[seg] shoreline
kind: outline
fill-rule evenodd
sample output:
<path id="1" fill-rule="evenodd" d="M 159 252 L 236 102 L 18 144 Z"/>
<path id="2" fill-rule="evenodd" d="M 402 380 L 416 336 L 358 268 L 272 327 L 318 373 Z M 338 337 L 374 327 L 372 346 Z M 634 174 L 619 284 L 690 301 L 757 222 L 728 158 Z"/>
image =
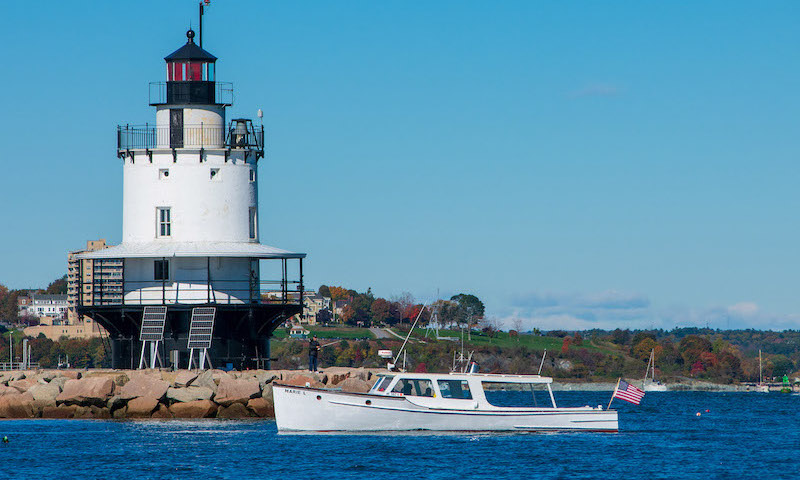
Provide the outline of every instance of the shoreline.
<path id="1" fill-rule="evenodd" d="M 0 371 L 0 418 L 11 419 L 41 418 L 62 419 L 76 418 L 115 419 L 187 419 L 210 418 L 240 419 L 275 418 L 271 383 L 338 389 L 349 392 L 366 393 L 372 385 L 372 377 L 379 373 L 389 373 L 384 369 L 330 367 L 316 373 L 300 370 L 254 370 L 226 372 L 219 370 L 209 370 L 198 372 L 186 370 L 112 370 L 108 369 Z M 755 392 L 751 385 L 723 385 L 688 379 L 682 382 L 667 384 L 668 391 L 737 392 Z M 617 382 L 573 382 L 554 380 L 552 390 L 559 392 L 570 391 L 613 392 Z"/>

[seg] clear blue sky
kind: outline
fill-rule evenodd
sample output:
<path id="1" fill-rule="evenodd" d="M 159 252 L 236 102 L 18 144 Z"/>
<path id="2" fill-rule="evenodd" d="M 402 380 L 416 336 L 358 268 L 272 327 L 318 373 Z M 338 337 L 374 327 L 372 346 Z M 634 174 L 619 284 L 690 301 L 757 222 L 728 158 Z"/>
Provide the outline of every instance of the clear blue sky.
<path id="1" fill-rule="evenodd" d="M 559 328 L 682 326 L 800 328 L 799 113 L 800 2 L 669 2 L 398 1 L 294 2 L 215 0 L 206 15 L 204 46 L 218 57 L 217 79 L 234 82 L 236 102 L 229 116 L 253 116 L 262 107 L 269 138 L 267 158 L 260 163 L 261 241 L 308 254 L 306 281 L 311 285 L 338 284 L 387 296 L 410 290 L 420 301 L 465 291 L 484 299 L 489 314 L 508 322 L 519 317 L 526 327 Z M 163 57 L 183 44 L 188 23 L 197 24 L 195 0 L 126 2 L 5 2 L 1 15 L 3 113 L 0 117 L 0 199 L 2 203 L 0 282 L 12 288 L 38 287 L 65 273 L 67 252 L 101 236 L 117 244 L 121 235 L 121 162 L 115 156 L 115 125 L 155 121 L 147 96 L 148 82 L 164 80 Z"/>

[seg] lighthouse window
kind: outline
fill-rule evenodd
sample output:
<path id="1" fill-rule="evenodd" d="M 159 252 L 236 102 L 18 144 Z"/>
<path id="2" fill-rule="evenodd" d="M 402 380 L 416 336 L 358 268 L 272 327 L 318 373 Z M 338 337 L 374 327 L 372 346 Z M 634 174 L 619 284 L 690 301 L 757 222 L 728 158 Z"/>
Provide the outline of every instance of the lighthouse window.
<path id="1" fill-rule="evenodd" d="M 165 281 L 169 279 L 169 260 L 154 260 L 154 280 L 159 281 Z"/>
<path id="2" fill-rule="evenodd" d="M 256 178 L 256 171 L 253 169 L 251 169 L 249 173 L 249 178 L 250 182 L 255 182 Z"/>
<path id="3" fill-rule="evenodd" d="M 169 207 L 159 207 L 157 210 L 157 229 L 158 237 L 167 237 L 171 236 L 171 213 Z"/>
<path id="4" fill-rule="evenodd" d="M 159 172 L 159 178 L 161 179 L 165 179 L 169 177 L 169 169 L 160 169 Z"/>
<path id="5" fill-rule="evenodd" d="M 257 211 L 255 207 L 250 207 L 249 212 L 249 239 L 257 239 Z"/>
<path id="6" fill-rule="evenodd" d="M 219 176 L 219 169 L 217 168 L 213 168 L 211 169 L 210 170 L 210 179 L 213 180 Z"/>

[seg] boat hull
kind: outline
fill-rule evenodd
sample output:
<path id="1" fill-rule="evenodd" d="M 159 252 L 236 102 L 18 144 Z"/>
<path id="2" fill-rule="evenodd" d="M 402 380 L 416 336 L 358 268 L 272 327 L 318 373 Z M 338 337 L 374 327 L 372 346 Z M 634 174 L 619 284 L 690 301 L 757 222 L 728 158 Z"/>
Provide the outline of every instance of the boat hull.
<path id="1" fill-rule="evenodd" d="M 618 432 L 618 416 L 616 411 L 590 407 L 568 408 L 506 408 L 498 407 L 492 410 L 478 409 L 478 403 L 464 399 L 464 408 L 432 408 L 416 403 L 407 397 L 350 393 L 305 387 L 274 385 L 273 390 L 277 428 L 280 432 L 371 431 L 405 431 L 420 430 L 443 431 L 593 431 Z"/>

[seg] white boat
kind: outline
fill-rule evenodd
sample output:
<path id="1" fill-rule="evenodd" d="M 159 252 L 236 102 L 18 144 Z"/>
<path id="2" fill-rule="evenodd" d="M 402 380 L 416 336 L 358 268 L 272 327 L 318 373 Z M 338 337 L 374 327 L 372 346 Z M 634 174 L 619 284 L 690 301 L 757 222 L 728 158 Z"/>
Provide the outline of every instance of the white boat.
<path id="1" fill-rule="evenodd" d="M 668 390 L 666 385 L 663 384 L 655 379 L 655 354 L 653 348 L 646 368 L 645 376 L 642 382 L 642 389 L 646 392 L 664 392 Z"/>
<path id="2" fill-rule="evenodd" d="M 759 393 L 769 393 L 769 386 L 763 382 L 762 369 L 762 354 L 760 349 L 759 352 L 759 383 L 755 387 L 755 391 Z"/>
<path id="3" fill-rule="evenodd" d="M 422 373 L 389 373 L 378 375 L 375 383 L 368 393 L 349 393 L 335 390 L 274 384 L 273 391 L 277 427 L 280 432 L 360 432 L 429 430 L 434 431 L 585 431 L 618 432 L 618 415 L 616 410 L 604 410 L 602 406 L 557 407 L 551 388 L 552 378 L 538 375 L 512 375 L 465 373 L 438 374 Z M 514 392 L 510 395 L 518 400 L 525 394 L 529 406 L 500 406 L 497 391 Z M 549 406 L 535 406 L 540 399 Z"/>

